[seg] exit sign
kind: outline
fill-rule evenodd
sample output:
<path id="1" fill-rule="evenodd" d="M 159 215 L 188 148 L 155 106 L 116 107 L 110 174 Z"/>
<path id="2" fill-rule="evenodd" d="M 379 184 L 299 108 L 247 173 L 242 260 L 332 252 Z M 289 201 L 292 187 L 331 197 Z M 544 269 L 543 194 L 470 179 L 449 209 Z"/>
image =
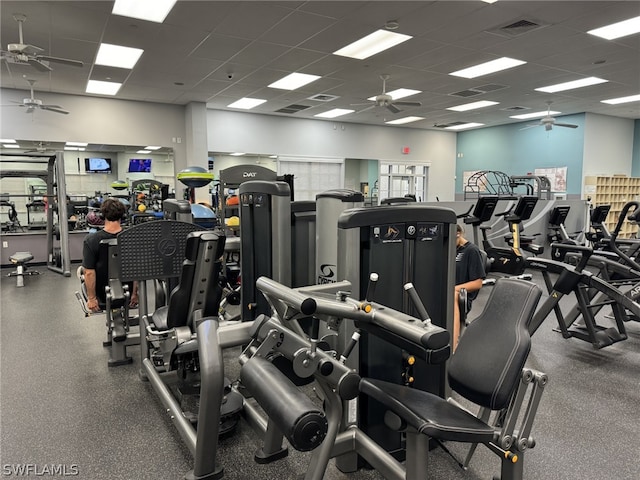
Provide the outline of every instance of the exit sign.
<path id="1" fill-rule="evenodd" d="M 401 150 L 402 154 L 410 154 L 410 147 L 406 146 L 403 146 Z"/>

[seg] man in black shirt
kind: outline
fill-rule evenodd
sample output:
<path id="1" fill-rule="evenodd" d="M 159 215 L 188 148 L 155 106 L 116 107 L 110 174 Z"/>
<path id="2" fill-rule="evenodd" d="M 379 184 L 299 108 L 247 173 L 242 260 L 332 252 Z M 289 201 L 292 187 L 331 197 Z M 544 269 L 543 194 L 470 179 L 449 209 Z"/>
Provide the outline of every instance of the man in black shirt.
<path id="1" fill-rule="evenodd" d="M 476 298 L 486 275 L 483 258 L 478 247 L 464 238 L 464 229 L 459 225 L 457 225 L 456 242 L 456 279 L 454 309 L 454 320 L 452 346 L 455 351 L 461 329 L 461 317 L 458 304 L 459 290 L 463 287 L 467 292 L 467 311 L 470 310 L 472 301 Z"/>
<path id="2" fill-rule="evenodd" d="M 127 211 L 124 204 L 117 199 L 109 198 L 102 203 L 100 210 L 104 220 L 104 229 L 96 231 L 85 238 L 83 246 L 83 263 L 85 283 L 88 298 L 87 303 L 87 307 L 91 312 L 96 312 L 100 311 L 98 299 L 98 293 L 104 301 L 104 287 L 107 282 L 108 278 L 97 278 L 97 269 L 100 258 L 100 241 L 105 239 L 116 238 L 118 233 L 122 232 L 121 221 Z M 130 307 L 136 307 L 138 302 L 137 288 L 137 284 L 134 283 L 130 300 Z M 103 270 L 106 272 L 106 265 Z M 100 288 L 100 292 L 96 291 Z"/>

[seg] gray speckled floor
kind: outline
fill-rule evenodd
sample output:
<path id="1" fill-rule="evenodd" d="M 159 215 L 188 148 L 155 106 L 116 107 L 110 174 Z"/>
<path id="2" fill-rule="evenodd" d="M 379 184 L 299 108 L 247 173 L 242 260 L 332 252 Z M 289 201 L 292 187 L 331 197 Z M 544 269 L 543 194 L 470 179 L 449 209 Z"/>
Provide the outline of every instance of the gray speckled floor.
<path id="1" fill-rule="evenodd" d="M 14 278 L 6 278 L 7 269 L 2 271 L 0 301 L 0 464 L 4 477 L 8 474 L 7 465 L 30 464 L 42 469 L 46 465 L 63 465 L 72 473 L 76 467 L 80 479 L 180 479 L 192 467 L 192 458 L 150 387 L 136 376 L 140 366 L 137 350 L 131 350 L 135 360 L 133 365 L 109 369 L 107 365 L 108 353 L 100 346 L 104 336 L 103 316 L 84 318 L 74 296 L 79 283 L 75 277 L 65 278 L 38 266 L 43 275 L 26 279 L 24 288 L 16 288 Z M 550 379 L 534 427 L 537 446 L 526 454 L 525 477 L 531 479 L 635 479 L 640 477 L 640 461 L 636 450 L 640 440 L 640 324 L 628 324 L 630 339 L 598 352 L 584 342 L 563 339 L 552 331 L 555 320 L 550 318 L 536 334 L 529 364 L 547 373 Z M 270 465 L 257 465 L 252 459 L 259 440 L 242 421 L 233 435 L 221 441 L 219 455 L 227 479 L 294 479 L 305 473 L 309 455 L 291 451 L 288 458 Z M 431 478 L 462 479 L 487 479 L 499 473 L 499 459 L 481 447 L 466 472 L 457 467 L 454 461 L 440 450 L 433 450 Z M 347 476 L 331 466 L 326 479 L 381 479 L 377 472 L 364 470 Z M 482 292 L 474 307 L 474 314 L 481 310 L 487 292 Z M 462 445 L 452 444 L 448 447 L 462 458 L 465 451 Z"/>

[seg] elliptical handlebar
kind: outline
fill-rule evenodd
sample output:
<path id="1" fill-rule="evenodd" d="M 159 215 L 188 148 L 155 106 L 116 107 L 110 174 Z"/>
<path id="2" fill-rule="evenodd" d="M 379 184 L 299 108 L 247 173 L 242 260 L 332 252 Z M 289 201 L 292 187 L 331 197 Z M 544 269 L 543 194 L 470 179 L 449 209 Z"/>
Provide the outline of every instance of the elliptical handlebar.
<path id="1" fill-rule="evenodd" d="M 616 240 L 619 233 L 625 220 L 628 219 L 632 221 L 636 221 L 637 217 L 640 216 L 640 202 L 634 201 L 630 201 L 624 205 L 620 214 L 616 225 L 613 232 L 611 232 L 609 240 L 609 246 L 613 252 L 614 252 L 623 259 L 626 264 L 632 267 L 636 270 L 640 270 L 640 265 L 623 252 L 617 245 Z M 631 213 L 628 212 L 634 207 Z"/>

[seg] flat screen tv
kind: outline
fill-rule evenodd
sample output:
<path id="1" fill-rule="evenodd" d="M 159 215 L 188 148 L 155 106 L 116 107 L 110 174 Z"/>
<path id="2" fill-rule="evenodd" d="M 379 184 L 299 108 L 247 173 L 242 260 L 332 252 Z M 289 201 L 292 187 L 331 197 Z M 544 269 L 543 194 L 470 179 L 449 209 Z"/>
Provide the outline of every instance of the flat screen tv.
<path id="1" fill-rule="evenodd" d="M 150 173 L 151 169 L 152 159 L 130 159 L 129 162 L 128 172 L 130 173 L 139 172 Z"/>
<path id="2" fill-rule="evenodd" d="M 85 171 L 88 173 L 112 173 L 112 163 L 110 158 L 85 158 Z"/>

